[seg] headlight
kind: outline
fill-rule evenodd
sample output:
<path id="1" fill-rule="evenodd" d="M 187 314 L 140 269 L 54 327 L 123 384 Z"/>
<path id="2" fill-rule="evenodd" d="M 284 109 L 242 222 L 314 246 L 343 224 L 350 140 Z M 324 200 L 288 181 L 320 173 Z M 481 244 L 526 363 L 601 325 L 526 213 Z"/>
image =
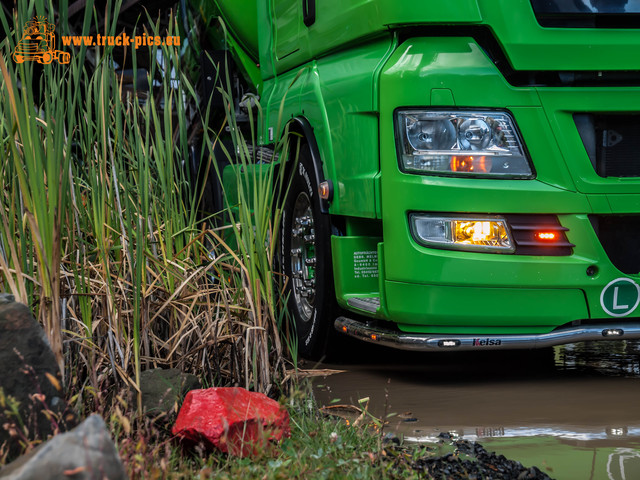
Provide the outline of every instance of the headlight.
<path id="1" fill-rule="evenodd" d="M 427 247 L 502 253 L 514 253 L 515 245 L 510 236 L 506 220 L 500 217 L 472 215 L 457 216 L 440 214 L 432 214 L 412 213 L 409 218 L 412 235 L 417 242 Z"/>
<path id="2" fill-rule="evenodd" d="M 524 148 L 513 119 L 508 113 L 497 111 L 461 111 L 457 112 L 412 110 L 401 110 L 396 112 L 396 136 L 401 168 L 405 172 L 428 174 L 446 174 L 460 176 L 480 176 L 502 178 L 534 178 L 534 173 L 524 152 Z"/>

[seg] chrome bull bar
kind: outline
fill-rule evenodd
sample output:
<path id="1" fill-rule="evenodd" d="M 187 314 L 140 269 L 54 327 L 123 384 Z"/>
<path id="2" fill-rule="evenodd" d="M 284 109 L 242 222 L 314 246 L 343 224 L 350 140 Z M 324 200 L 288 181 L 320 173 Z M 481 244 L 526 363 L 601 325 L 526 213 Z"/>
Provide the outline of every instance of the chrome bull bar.
<path id="1" fill-rule="evenodd" d="M 365 323 L 344 317 L 340 317 L 335 320 L 334 326 L 338 331 L 364 341 L 403 350 L 420 351 L 449 351 L 532 349 L 549 347 L 557 345 L 586 341 L 619 340 L 640 339 L 640 321 L 633 323 L 609 323 L 562 327 L 548 333 L 540 334 L 486 335 L 440 335 L 408 333 L 382 328 L 371 323 Z"/>

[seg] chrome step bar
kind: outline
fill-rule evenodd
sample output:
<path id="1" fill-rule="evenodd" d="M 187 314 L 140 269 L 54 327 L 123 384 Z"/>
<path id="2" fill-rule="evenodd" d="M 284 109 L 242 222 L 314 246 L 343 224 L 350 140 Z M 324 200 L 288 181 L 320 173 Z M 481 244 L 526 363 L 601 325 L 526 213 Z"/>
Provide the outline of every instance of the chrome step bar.
<path id="1" fill-rule="evenodd" d="M 334 325 L 336 330 L 361 340 L 381 345 L 404 350 L 421 351 L 449 351 L 530 349 L 541 348 L 570 343 L 599 340 L 623 340 L 640 339 L 640 321 L 633 323 L 607 323 L 564 327 L 545 334 L 483 335 L 440 335 L 407 333 L 379 327 L 372 322 L 363 322 L 339 316 L 335 321 Z"/>
<path id="2" fill-rule="evenodd" d="M 347 304 L 352 307 L 371 313 L 375 313 L 380 307 L 380 297 L 362 297 L 360 298 L 356 297 L 352 297 L 347 300 Z"/>

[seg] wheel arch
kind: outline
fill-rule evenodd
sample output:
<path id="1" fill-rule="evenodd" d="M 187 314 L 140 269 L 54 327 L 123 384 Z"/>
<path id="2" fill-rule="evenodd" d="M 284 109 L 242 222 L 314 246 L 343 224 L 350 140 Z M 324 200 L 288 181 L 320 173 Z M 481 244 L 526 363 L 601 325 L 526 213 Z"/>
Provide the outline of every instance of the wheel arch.
<path id="1" fill-rule="evenodd" d="M 294 117 L 289 123 L 289 132 L 300 135 L 308 145 L 310 150 L 311 158 L 315 175 L 318 185 L 326 180 L 324 173 L 323 162 L 313 128 L 308 120 L 303 117 Z M 329 214 L 329 201 L 322 199 L 320 202 L 320 209 L 322 214 Z"/>

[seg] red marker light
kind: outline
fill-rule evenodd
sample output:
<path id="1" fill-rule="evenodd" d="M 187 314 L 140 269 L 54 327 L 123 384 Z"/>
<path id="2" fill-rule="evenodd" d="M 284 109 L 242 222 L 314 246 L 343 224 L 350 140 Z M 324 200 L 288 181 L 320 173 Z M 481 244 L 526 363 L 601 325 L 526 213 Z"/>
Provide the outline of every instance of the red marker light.
<path id="1" fill-rule="evenodd" d="M 535 238 L 540 241 L 548 242 L 552 242 L 556 240 L 558 235 L 554 232 L 549 232 L 541 231 L 543 232 L 539 232 L 535 233 Z"/>

